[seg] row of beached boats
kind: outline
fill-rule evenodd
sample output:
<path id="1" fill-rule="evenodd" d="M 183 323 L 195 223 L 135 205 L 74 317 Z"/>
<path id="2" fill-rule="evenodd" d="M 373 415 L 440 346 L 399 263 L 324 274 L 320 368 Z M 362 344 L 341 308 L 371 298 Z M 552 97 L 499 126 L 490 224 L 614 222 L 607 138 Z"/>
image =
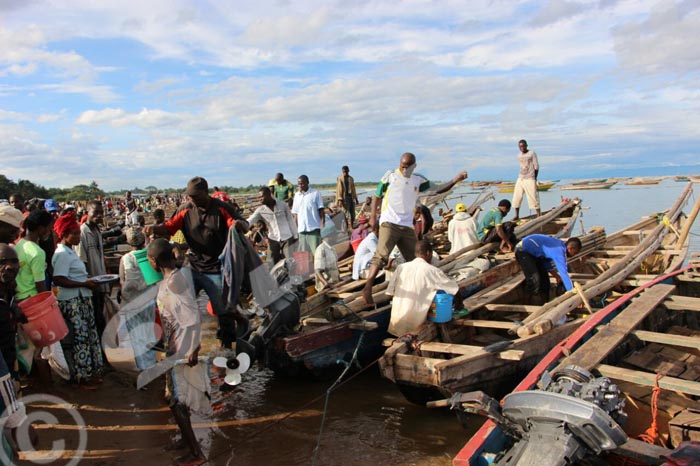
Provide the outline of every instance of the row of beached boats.
<path id="1" fill-rule="evenodd" d="M 667 211 L 650 215 L 611 235 L 598 226 L 580 236 L 584 248 L 568 262 L 575 288 L 543 304 L 533 304 L 522 291 L 524 277 L 513 254 L 500 254 L 496 244 L 474 245 L 452 254 L 444 254 L 438 265 L 445 273 L 457 276 L 460 287 L 470 293 L 463 301 L 464 309 L 446 323 L 427 322 L 411 334 L 392 339 L 386 332 L 391 312 L 391 297 L 386 294 L 387 281 L 374 283 L 372 290 L 376 306 L 368 308 L 360 295 L 366 281 L 349 279 L 353 257 L 339 261 L 341 282 L 307 298 L 301 306 L 301 320 L 277 333 L 260 356 L 262 363 L 279 374 L 320 376 L 341 371 L 349 362 L 363 368 L 378 361 L 382 377 L 395 383 L 407 399 L 420 405 L 451 397 L 450 405 L 471 412 L 487 413 L 492 420 L 459 453 L 453 464 L 549 464 L 544 462 L 507 462 L 508 450 L 520 442 L 520 450 L 528 450 L 521 440 L 539 437 L 526 430 L 540 413 L 524 410 L 537 397 L 516 399 L 521 410 L 501 408 L 495 400 L 517 388 L 530 391 L 548 369 L 550 393 L 564 396 L 562 386 L 586 385 L 591 392 L 599 377 L 608 377 L 605 387 L 646 386 L 655 379 L 679 411 L 696 409 L 700 383 L 700 337 L 697 317 L 700 306 L 689 298 L 674 296 L 670 290 L 659 291 L 658 277 L 680 270 L 688 250 L 688 231 L 697 214 L 697 206 L 688 218 L 682 211 L 693 191 L 691 182 Z M 658 326 L 621 328 L 617 340 L 606 339 L 584 349 L 582 355 L 597 353 L 602 355 L 596 362 L 573 360 L 563 364 L 558 373 L 550 368 L 559 359 L 549 355 L 553 347 L 567 356 L 617 313 L 624 316 L 623 305 L 642 293 L 647 288 L 655 298 L 641 300 L 639 305 L 652 303 L 655 309 L 634 321 L 647 322 L 654 315 Z M 515 230 L 518 237 L 539 233 L 565 238 L 572 236 L 582 204 L 579 199 L 563 199 L 561 204 L 537 217 L 524 218 Z M 656 348 L 678 341 L 668 353 L 684 359 L 673 361 L 673 377 L 661 362 L 662 379 L 640 369 L 656 370 L 650 361 Z M 657 451 L 633 441 L 623 441 L 625 454 L 648 460 Z M 630 401 L 623 411 L 621 404 L 610 413 L 633 415 L 649 393 L 637 388 L 635 402 Z M 451 214 L 447 211 L 431 232 L 436 243 L 448 249 L 444 236 Z M 617 353 L 649 347 L 646 354 L 629 360 Z M 465 273 L 477 259 L 490 265 L 477 273 Z M 475 212 L 494 195 L 480 196 L 468 209 Z M 696 317 L 665 320 L 668 309 Z M 569 427 L 567 407 L 573 402 L 562 400 L 564 420 L 554 422 Z M 582 452 L 600 454 L 613 444 L 608 442 L 603 449 L 586 445 Z M 431 199 L 430 206 L 446 205 L 445 195 Z M 624 435 L 608 426 L 609 433 L 620 444 Z M 677 352 L 679 347 L 690 349 L 692 358 Z M 596 435 L 582 432 L 583 443 Z M 669 435 L 667 445 L 678 446 Z M 530 372 L 528 382 L 517 384 Z M 616 302 L 616 311 L 607 311 Z M 542 370 L 543 361 L 551 362 Z M 576 369 L 563 370 L 573 364 Z M 613 360 L 612 353 L 622 358 Z"/>
<path id="2" fill-rule="evenodd" d="M 636 177 L 634 178 L 607 178 L 589 179 L 574 181 L 564 185 L 559 185 L 558 188 L 563 191 L 609 189 L 619 183 L 630 186 L 634 186 L 657 185 L 665 179 L 669 177 Z M 497 188 L 500 193 L 510 193 L 514 192 L 515 182 L 497 181 L 494 182 L 473 182 L 470 186 L 474 189 L 483 189 L 492 186 Z M 547 191 L 554 187 L 558 181 L 537 181 L 537 191 Z M 684 175 L 670 177 L 679 182 L 700 182 L 700 176 Z"/>

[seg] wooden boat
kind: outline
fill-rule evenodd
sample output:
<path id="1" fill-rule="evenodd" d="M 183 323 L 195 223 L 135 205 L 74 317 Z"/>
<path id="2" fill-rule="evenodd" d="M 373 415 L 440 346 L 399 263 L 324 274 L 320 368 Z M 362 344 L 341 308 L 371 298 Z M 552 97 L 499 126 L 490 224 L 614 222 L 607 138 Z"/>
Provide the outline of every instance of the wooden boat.
<path id="1" fill-rule="evenodd" d="M 700 456 L 700 334 L 700 298 L 674 294 L 675 285 L 668 283 L 674 277 L 679 278 L 700 268 L 699 262 L 660 277 L 622 296 L 589 318 L 587 322 L 557 344 L 502 402 L 503 410 L 492 409 L 499 404 L 479 394 L 467 394 L 454 401 L 472 413 L 481 412 L 498 421 L 487 420 L 453 459 L 453 466 L 492 464 L 507 455 L 513 465 L 537 448 L 538 464 L 552 464 L 563 455 L 561 450 L 540 448 L 549 441 L 541 423 L 566 425 L 572 436 L 557 435 L 557 444 L 569 444 L 566 464 L 659 464 L 678 455 L 678 461 L 664 464 L 696 464 Z M 590 416 L 583 422 L 571 415 L 573 406 L 584 410 Z M 534 407 L 532 411 L 516 409 L 524 401 Z M 700 295 L 700 284 L 694 276 L 694 295 Z M 582 431 L 597 433 L 584 441 Z M 561 390 L 560 380 L 565 382 L 573 390 Z M 696 441 L 695 445 L 681 447 L 681 441 Z M 527 416 L 529 425 L 523 430 L 519 426 Z M 578 395 L 591 392 L 593 387 L 599 391 L 594 396 Z M 682 463 L 681 455 L 696 462 Z M 529 442 L 537 437 L 538 446 Z M 513 432 L 523 440 L 518 442 Z"/>
<path id="2" fill-rule="evenodd" d="M 559 190 L 582 190 L 605 189 L 609 189 L 616 184 L 616 181 L 607 181 L 603 182 L 578 183 L 568 185 L 560 186 Z"/>
<path id="3" fill-rule="evenodd" d="M 689 176 L 685 175 L 677 175 L 679 176 L 674 176 L 674 181 L 682 182 L 686 182 L 690 181 L 690 180 Z"/>
<path id="4" fill-rule="evenodd" d="M 537 181 L 537 191 L 546 191 L 553 187 L 557 183 L 552 181 Z M 505 183 L 498 186 L 499 192 L 504 193 L 513 193 L 514 191 L 515 183 Z"/>
<path id="5" fill-rule="evenodd" d="M 609 180 L 606 178 L 602 178 L 598 179 L 590 179 L 575 181 L 570 183 L 570 185 L 582 185 L 591 184 L 604 183 Z"/>
<path id="6" fill-rule="evenodd" d="M 624 182 L 625 185 L 652 185 L 659 184 L 662 180 L 662 178 L 635 178 Z"/>
<path id="7" fill-rule="evenodd" d="M 318 376 L 330 371 L 335 371 L 339 368 L 338 361 L 349 361 L 357 347 L 357 358 L 362 365 L 377 359 L 384 350 L 383 344 L 390 317 L 390 296 L 385 293 L 387 282 L 376 284 L 373 288 L 373 298 L 377 308 L 368 310 L 360 294 L 365 280 L 358 280 L 343 285 L 318 297 L 312 297 L 313 304 L 309 305 L 309 312 L 295 331 L 283 337 L 277 338 L 274 344 L 268 346 L 265 361 L 266 365 L 275 371 L 289 375 L 313 374 Z M 580 208 L 580 200 L 568 200 L 539 217 L 528 217 L 518 228 L 521 234 L 541 233 L 554 234 L 562 230 L 568 232 L 573 228 Z M 495 250 L 496 244 L 480 245 L 471 246 L 446 257 L 440 261 L 439 267 L 446 270 L 471 261 L 475 257 Z M 501 269 L 497 269 L 487 277 L 494 277 Z M 473 279 L 474 284 L 481 279 Z"/>
<path id="8" fill-rule="evenodd" d="M 525 300 L 520 285 L 524 278 L 515 260 L 508 262 L 515 272 L 504 277 L 495 277 L 488 287 L 465 299 L 464 304 L 470 315 L 439 326 L 428 322 L 408 337 L 386 341 L 390 346 L 380 360 L 381 373 L 386 378 L 395 382 L 407 399 L 420 404 L 458 392 L 466 392 L 478 389 L 493 395 L 503 394 L 512 388 L 516 380 L 532 368 L 549 349 L 583 323 L 578 307 L 583 303 L 612 292 L 617 287 L 649 281 L 657 274 L 679 268 L 687 252 L 688 243 L 676 244 L 674 233 L 655 214 L 603 239 L 584 240 L 584 253 L 569 261 L 572 280 L 580 283 L 581 292 L 572 290 L 541 306 L 524 305 Z M 689 185 L 666 214 L 670 224 L 678 228 L 684 217 L 680 211 L 692 192 Z M 568 315 L 569 319 L 564 325 L 555 325 Z M 599 298 L 591 306 L 602 306 Z"/>

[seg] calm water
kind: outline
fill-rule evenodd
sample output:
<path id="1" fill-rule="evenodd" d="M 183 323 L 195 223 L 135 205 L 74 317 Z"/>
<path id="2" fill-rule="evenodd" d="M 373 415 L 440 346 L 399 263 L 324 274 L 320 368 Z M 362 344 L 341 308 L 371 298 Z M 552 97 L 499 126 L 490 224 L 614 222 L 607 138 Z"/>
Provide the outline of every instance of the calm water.
<path id="1" fill-rule="evenodd" d="M 468 429 L 463 428 L 452 413 L 445 410 L 430 410 L 407 403 L 393 385 L 380 377 L 377 371 L 369 371 L 355 378 L 331 395 L 324 431 L 316 464 L 329 465 L 446 465 L 481 422 L 476 420 Z M 268 422 L 256 422 L 246 425 L 225 428 L 210 433 L 207 445 L 213 465 L 247 465 L 270 464 L 301 465 L 311 464 L 320 426 L 323 400 L 303 408 L 302 417 L 288 419 L 267 432 L 259 432 Z M 559 203 L 561 197 L 580 197 L 590 209 L 583 212 L 582 223 L 585 230 L 600 224 L 611 233 L 651 213 L 662 211 L 670 207 L 686 184 L 665 179 L 659 186 L 616 186 L 611 190 L 589 191 L 560 191 L 556 189 L 540 194 L 544 210 Z M 239 392 L 232 396 L 218 419 L 256 419 L 296 410 L 325 391 L 332 381 L 324 382 L 277 378 L 268 371 L 253 371 L 246 379 Z M 692 229 L 691 250 L 700 253 L 700 226 L 697 221 Z M 496 201 L 513 195 L 496 193 Z M 694 195 L 684 211 L 689 212 L 695 199 Z M 469 193 L 462 203 L 475 197 Z M 463 188 L 457 195 L 469 192 Z M 461 201 L 451 200 L 450 205 Z"/>

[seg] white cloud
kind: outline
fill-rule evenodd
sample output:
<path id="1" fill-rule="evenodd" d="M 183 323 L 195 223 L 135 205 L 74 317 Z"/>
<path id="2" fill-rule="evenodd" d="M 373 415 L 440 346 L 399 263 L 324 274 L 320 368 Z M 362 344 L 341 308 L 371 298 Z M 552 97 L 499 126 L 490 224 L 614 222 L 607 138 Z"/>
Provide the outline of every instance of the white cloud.
<path id="1" fill-rule="evenodd" d="M 128 113 L 122 109 L 107 108 L 99 111 L 90 110 L 83 113 L 78 117 L 76 123 L 84 125 L 108 125 L 116 128 L 128 126 L 134 126 L 144 128 L 152 128 L 166 126 L 171 126 L 182 122 L 187 116 L 172 113 L 160 110 L 150 110 L 145 108 L 137 113 Z"/>

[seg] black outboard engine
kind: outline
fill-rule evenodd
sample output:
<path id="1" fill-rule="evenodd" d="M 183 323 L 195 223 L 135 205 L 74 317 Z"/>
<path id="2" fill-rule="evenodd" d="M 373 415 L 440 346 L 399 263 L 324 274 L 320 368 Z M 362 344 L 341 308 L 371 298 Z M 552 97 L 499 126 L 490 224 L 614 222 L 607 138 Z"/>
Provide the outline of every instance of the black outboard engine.
<path id="1" fill-rule="evenodd" d="M 265 347 L 277 336 L 291 332 L 299 323 L 300 317 L 300 302 L 296 294 L 291 292 L 287 292 L 267 307 L 265 317 L 263 321 L 251 334 L 247 340 L 242 343 L 237 342 L 237 347 L 250 354 L 251 358 L 254 359 L 263 355 Z"/>
<path id="2" fill-rule="evenodd" d="M 498 466 L 564 466 L 574 464 L 589 455 L 598 455 L 605 451 L 612 450 L 625 443 L 629 439 L 620 426 L 627 418 L 623 412 L 624 404 L 617 386 L 605 377 L 596 378 L 583 368 L 571 365 L 552 374 L 545 373 L 539 383 L 541 389 L 511 393 L 504 398 L 502 408 L 497 401 L 480 392 L 474 392 L 463 394 L 457 393 L 451 399 L 428 403 L 435 407 L 451 404 L 453 408 L 458 406 L 466 412 L 484 415 L 500 425 L 507 434 L 515 440 L 511 447 L 504 453 L 498 455 L 492 464 Z"/>

